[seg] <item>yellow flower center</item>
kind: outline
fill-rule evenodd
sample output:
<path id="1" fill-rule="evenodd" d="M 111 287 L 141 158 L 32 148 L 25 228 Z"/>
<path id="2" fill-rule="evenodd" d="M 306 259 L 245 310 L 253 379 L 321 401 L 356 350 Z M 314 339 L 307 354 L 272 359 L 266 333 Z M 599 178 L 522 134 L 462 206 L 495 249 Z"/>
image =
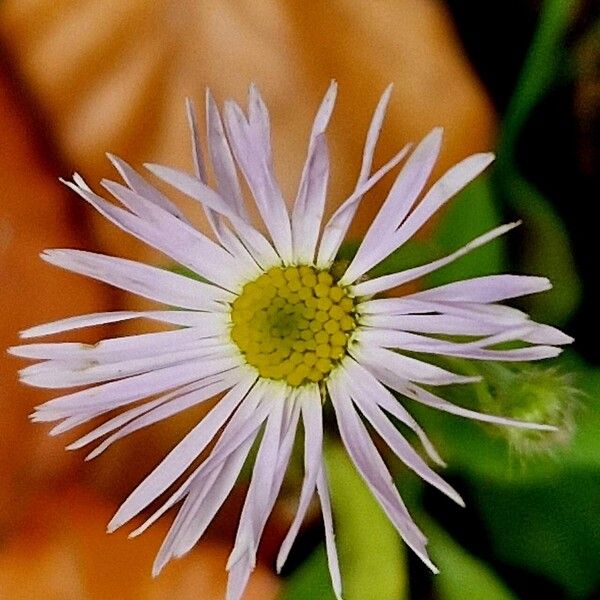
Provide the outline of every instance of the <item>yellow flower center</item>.
<path id="1" fill-rule="evenodd" d="M 238 297 L 232 304 L 231 318 L 232 322 L 231 337 L 245 356 L 247 362 L 258 370 L 262 377 L 278 380 L 286 380 L 290 386 L 299 386 L 309 382 L 321 382 L 346 354 L 349 338 L 356 326 L 355 309 L 356 303 L 344 287 L 337 285 L 330 273 L 307 266 L 291 266 L 287 267 L 274 267 L 253 281 L 246 284 Z"/>

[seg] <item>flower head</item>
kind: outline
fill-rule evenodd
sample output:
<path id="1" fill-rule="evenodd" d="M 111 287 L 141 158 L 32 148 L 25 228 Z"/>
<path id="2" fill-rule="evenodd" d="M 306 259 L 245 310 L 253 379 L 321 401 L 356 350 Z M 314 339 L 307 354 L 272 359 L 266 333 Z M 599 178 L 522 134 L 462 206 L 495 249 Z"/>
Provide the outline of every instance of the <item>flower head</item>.
<path id="1" fill-rule="evenodd" d="M 377 295 L 424 276 L 510 230 L 515 224 L 498 227 L 443 258 L 399 273 L 368 279 L 369 271 L 412 237 L 441 206 L 491 163 L 492 154 L 476 154 L 455 165 L 423 193 L 441 147 L 442 131 L 436 128 L 411 152 L 408 146 L 372 174 L 372 159 L 391 89 L 384 92 L 368 130 L 360 173 L 354 191 L 323 224 L 329 169 L 325 132 L 335 102 L 336 84 L 332 83 L 320 105 L 312 128 L 305 165 L 291 212 L 287 207 L 273 171 L 268 112 L 256 88 L 251 86 L 247 114 L 234 102 L 225 103 L 223 119 L 210 93 L 205 97 L 208 150 L 216 185 L 209 188 L 193 106 L 188 103 L 195 167 L 194 175 L 160 165 L 146 165 L 156 176 L 200 203 L 214 231 L 211 238 L 196 230 L 173 202 L 121 159 L 109 156 L 125 183 L 101 182 L 122 206 L 101 199 L 78 175 L 66 184 L 113 223 L 199 275 L 198 280 L 129 260 L 76 250 L 48 250 L 42 256 L 48 262 L 168 305 L 166 310 L 110 312 L 79 316 L 32 328 L 21 334 L 28 338 L 132 319 L 148 319 L 176 326 L 170 330 L 104 340 L 93 346 L 75 343 L 35 343 L 11 349 L 17 355 L 43 361 L 21 370 L 22 381 L 40 387 L 90 386 L 49 401 L 35 410 L 34 421 L 59 422 L 51 433 L 65 432 L 116 410 L 116 414 L 69 446 L 77 449 L 102 439 L 88 457 L 94 457 L 124 436 L 221 394 L 220 400 L 126 499 L 109 524 L 110 531 L 122 526 L 188 474 L 166 503 L 133 533 L 140 534 L 174 504 L 182 504 L 155 561 L 155 575 L 172 558 L 186 553 L 200 539 L 235 483 L 252 445 L 261 439 L 229 563 L 228 599 L 240 599 L 252 569 L 262 532 L 280 490 L 300 420 L 304 430 L 304 478 L 296 514 L 276 562 L 281 569 L 316 490 L 325 522 L 327 555 L 334 591 L 342 595 L 326 473 L 322 460 L 323 403 L 332 402 L 341 438 L 357 469 L 404 540 L 433 571 L 424 536 L 410 516 L 366 428 L 366 420 L 408 467 L 461 505 L 460 495 L 415 451 L 389 419 L 390 414 L 415 432 L 432 462 L 443 464 L 425 433 L 391 392 L 449 413 L 508 426 L 541 430 L 553 428 L 474 412 L 448 402 L 429 388 L 474 381 L 414 357 L 413 353 L 502 361 L 526 361 L 554 357 L 570 338 L 554 328 L 531 321 L 525 313 L 498 302 L 550 288 L 547 278 L 506 275 L 473 278 L 394 298 Z M 363 195 L 406 156 L 406 162 L 352 260 L 340 270 L 334 261 Z M 265 227 L 266 235 L 250 221 L 237 172 L 242 173 Z M 198 466 L 197 459 L 216 437 L 214 448 Z M 518 348 L 497 349 L 498 343 L 519 340 Z"/>

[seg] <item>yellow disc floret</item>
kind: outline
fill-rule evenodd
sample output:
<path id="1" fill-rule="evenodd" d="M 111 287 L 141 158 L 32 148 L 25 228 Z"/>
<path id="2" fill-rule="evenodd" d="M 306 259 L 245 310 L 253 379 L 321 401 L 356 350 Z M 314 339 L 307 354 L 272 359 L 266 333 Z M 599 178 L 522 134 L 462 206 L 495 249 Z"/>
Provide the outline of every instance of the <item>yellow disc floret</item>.
<path id="1" fill-rule="evenodd" d="M 231 315 L 232 323 L 231 336 L 250 365 L 254 366 L 264 378 L 286 380 L 289 385 L 299 386 L 309 382 L 321 382 L 345 355 L 349 339 L 356 326 L 355 310 L 356 304 L 345 288 L 338 285 L 330 273 L 308 266 L 272 267 L 254 281 L 246 284 L 232 305 Z"/>

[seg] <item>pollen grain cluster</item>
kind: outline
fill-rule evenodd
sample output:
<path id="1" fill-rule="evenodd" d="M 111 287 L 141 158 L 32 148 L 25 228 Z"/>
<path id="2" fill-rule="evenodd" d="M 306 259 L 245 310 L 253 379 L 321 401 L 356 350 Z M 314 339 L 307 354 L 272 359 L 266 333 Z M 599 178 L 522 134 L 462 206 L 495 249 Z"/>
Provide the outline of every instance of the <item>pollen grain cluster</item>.
<path id="1" fill-rule="evenodd" d="M 256 368 L 262 377 L 277 380 L 286 380 L 290 386 L 299 386 L 309 382 L 321 382 L 345 355 L 350 335 L 355 328 L 355 300 L 349 296 L 345 288 L 338 285 L 330 273 L 307 266 L 272 267 L 254 281 L 246 284 L 232 305 L 231 317 L 232 321 L 231 337 L 245 356 L 248 363 Z"/>

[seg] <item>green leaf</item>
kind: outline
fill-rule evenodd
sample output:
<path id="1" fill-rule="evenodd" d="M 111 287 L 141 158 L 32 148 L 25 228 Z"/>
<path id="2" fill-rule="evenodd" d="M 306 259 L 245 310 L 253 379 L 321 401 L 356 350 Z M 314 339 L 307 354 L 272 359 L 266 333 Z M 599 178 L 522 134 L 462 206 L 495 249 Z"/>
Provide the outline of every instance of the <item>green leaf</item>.
<path id="1" fill-rule="evenodd" d="M 324 451 L 328 476 L 330 482 L 333 510 L 336 523 L 336 538 L 340 560 L 343 582 L 343 596 L 345 600 L 402 600 L 407 597 L 408 586 L 404 547 L 396 531 L 351 463 L 345 450 L 338 444 L 330 443 L 325 445 Z M 321 598 L 318 594 L 312 598 Z"/>
<path id="2" fill-rule="evenodd" d="M 560 74 L 562 67 L 561 54 L 562 44 L 572 17 L 578 4 L 577 0 L 545 0 L 541 9 L 539 24 L 504 118 L 500 138 L 498 164 L 514 159 L 514 149 L 521 131 L 531 112 Z"/>
<path id="3" fill-rule="evenodd" d="M 335 600 L 335 596 L 332 589 L 325 551 L 322 545 L 309 556 L 309 557 L 290 577 L 280 597 L 280 600 L 312 600 L 316 598 L 323 600 Z"/>
<path id="4" fill-rule="evenodd" d="M 423 518 L 424 531 L 429 539 L 429 544 L 428 548 L 434 562 L 441 571 L 433 580 L 435 589 L 440 600 L 464 600 L 467 596 L 469 600 L 516 600 L 516 598 L 499 578 L 487 565 L 471 555 L 451 538 L 447 533 L 431 520 Z"/>
<path id="5" fill-rule="evenodd" d="M 600 548 L 600 472 L 564 472 L 551 481 L 529 486 L 516 486 L 496 484 L 481 481 L 474 485 L 477 504 L 483 516 L 496 554 L 504 561 L 546 576 L 564 587 L 572 598 L 584 598 L 593 590 L 600 580 L 598 565 Z"/>
<path id="6" fill-rule="evenodd" d="M 579 302 L 581 287 L 572 256 L 567 231 L 552 206 L 541 193 L 520 175 L 516 162 L 516 148 L 521 131 L 531 112 L 561 74 L 564 64 L 562 45 L 577 2 L 573 0 L 545 0 L 540 15 L 540 22 L 514 93 L 506 112 L 499 138 L 497 163 L 494 181 L 501 196 L 523 220 L 527 229 L 526 244 L 523 249 L 522 270 L 528 273 L 548 275 L 555 285 L 552 292 L 532 296 L 527 307 L 534 317 L 557 323 L 564 322 L 573 313 Z"/>
<path id="7" fill-rule="evenodd" d="M 551 205 L 534 187 L 515 172 L 506 172 L 502 184 L 504 193 L 522 220 L 525 232 L 521 249 L 520 269 L 526 274 L 543 274 L 553 282 L 553 290 L 528 297 L 526 301 L 527 309 L 533 318 L 558 324 L 565 322 L 578 306 L 581 295 L 581 284 L 573 257 L 568 232 Z"/>

